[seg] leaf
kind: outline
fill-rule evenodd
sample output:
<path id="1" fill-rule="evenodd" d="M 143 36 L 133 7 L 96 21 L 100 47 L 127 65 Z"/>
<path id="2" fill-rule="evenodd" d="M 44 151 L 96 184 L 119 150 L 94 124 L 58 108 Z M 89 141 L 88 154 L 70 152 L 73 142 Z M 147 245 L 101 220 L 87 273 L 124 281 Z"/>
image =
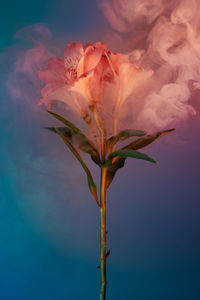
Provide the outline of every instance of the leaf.
<path id="1" fill-rule="evenodd" d="M 136 130 L 129 129 L 121 131 L 118 135 L 120 139 L 120 140 L 124 140 L 130 137 L 135 136 L 143 136 L 147 133 L 145 132 L 140 130 Z"/>
<path id="2" fill-rule="evenodd" d="M 155 163 L 157 162 L 151 158 L 147 155 L 143 153 L 133 150 L 129 150 L 123 149 L 122 150 L 118 150 L 113 152 L 109 155 L 109 159 L 111 159 L 117 156 L 119 156 L 125 158 L 131 157 L 132 158 L 140 159 L 148 161 Z"/>
<path id="3" fill-rule="evenodd" d="M 98 152 L 91 147 L 91 146 L 82 134 L 77 133 L 77 135 L 71 128 L 65 127 L 55 127 L 47 127 L 44 129 L 47 129 L 57 134 L 57 131 L 55 130 L 57 129 L 58 130 L 67 138 L 69 139 L 72 144 L 76 144 L 80 150 L 91 155 L 92 160 L 98 165 L 100 165 L 100 158 Z"/>
<path id="4" fill-rule="evenodd" d="M 118 157 L 117 157 L 111 166 L 109 166 L 107 170 L 106 183 L 106 188 L 108 188 L 111 183 L 112 182 L 117 171 L 119 169 L 123 167 L 124 167 L 125 162 L 126 158 Z"/>
<path id="5" fill-rule="evenodd" d="M 60 115 L 48 110 L 46 111 L 57 119 L 59 120 L 68 127 L 70 127 L 73 131 L 77 133 L 82 131 L 72 123 L 61 116 Z"/>
<path id="6" fill-rule="evenodd" d="M 122 141 L 128 139 L 129 137 L 136 136 L 143 136 L 147 133 L 145 132 L 140 130 L 136 130 L 128 129 L 126 130 L 124 130 L 120 132 L 115 136 L 110 137 L 106 142 L 107 148 L 110 149 L 108 148 L 113 148 L 113 147 L 118 141 Z"/>
<path id="7" fill-rule="evenodd" d="M 174 131 L 176 129 L 171 129 L 167 130 L 155 133 L 156 134 L 148 135 L 146 136 L 138 139 L 132 142 L 126 146 L 121 149 L 126 149 L 137 150 L 143 148 L 147 146 L 159 138 L 165 135 L 170 132 Z"/>
<path id="8" fill-rule="evenodd" d="M 72 141 L 72 136 L 73 138 L 74 133 L 70 128 L 66 127 L 56 127 L 57 128 L 55 129 L 55 127 L 49 127 L 45 127 L 45 129 L 49 130 L 57 134 L 57 131 L 56 130 L 57 129 L 58 130 L 66 137 Z"/>
<path id="9" fill-rule="evenodd" d="M 68 139 L 56 128 L 54 127 L 56 131 L 60 136 L 63 140 L 70 150 L 74 155 L 80 163 L 82 166 L 87 176 L 88 181 L 88 185 L 91 192 L 98 205 L 99 207 L 100 205 L 98 201 L 97 191 L 96 186 L 94 182 L 90 171 L 86 165 L 83 161 L 81 157 L 78 152 Z"/>
<path id="10" fill-rule="evenodd" d="M 137 150 L 139 149 L 147 146 L 160 137 L 164 136 L 166 134 L 175 130 L 176 129 L 169 129 L 152 135 L 148 135 L 143 138 L 137 139 L 139 140 L 134 141 L 121 149 L 122 150 L 129 150 L 127 149 L 133 150 Z M 123 168 L 126 160 L 126 158 L 125 157 L 117 156 L 116 155 L 112 161 L 112 165 L 108 167 L 107 172 L 107 188 L 108 188 L 110 184 L 111 184 L 118 169 Z"/>
<path id="11" fill-rule="evenodd" d="M 84 152 L 90 154 L 92 159 L 96 164 L 100 165 L 100 159 L 99 154 L 95 146 L 92 141 L 88 139 L 86 135 L 77 127 L 72 123 L 61 116 L 55 113 L 48 110 L 47 111 L 47 112 L 66 125 L 68 127 L 58 127 L 59 130 L 65 137 L 70 138 L 76 137 L 75 138 L 75 143 L 77 144 L 79 149 Z M 49 129 L 55 132 L 57 131 L 51 128 L 47 128 Z M 73 143 L 74 143 L 73 139 L 69 140 Z M 69 130 L 66 129 L 68 128 Z M 71 129 L 71 133 L 70 131 Z"/>

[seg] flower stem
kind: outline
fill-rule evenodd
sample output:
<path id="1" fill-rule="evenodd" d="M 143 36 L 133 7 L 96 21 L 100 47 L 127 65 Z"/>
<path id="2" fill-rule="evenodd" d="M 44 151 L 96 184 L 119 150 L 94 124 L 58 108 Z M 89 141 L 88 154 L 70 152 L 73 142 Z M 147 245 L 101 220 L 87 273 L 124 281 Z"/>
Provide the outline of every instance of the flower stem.
<path id="1" fill-rule="evenodd" d="M 101 143 L 101 151 L 102 161 L 104 164 L 105 154 L 104 156 L 105 152 L 105 141 L 104 132 L 102 128 L 101 127 L 100 121 L 99 120 L 97 111 L 95 105 L 92 109 L 94 118 L 95 121 L 98 129 L 100 133 Z"/>
<path id="2" fill-rule="evenodd" d="M 105 300 L 106 294 L 106 283 L 107 285 L 106 278 L 106 178 L 107 168 L 102 166 L 101 171 L 101 181 L 100 200 L 100 205 L 101 203 L 100 212 L 100 260 L 100 264 L 101 280 L 100 299 L 101 300 Z"/>

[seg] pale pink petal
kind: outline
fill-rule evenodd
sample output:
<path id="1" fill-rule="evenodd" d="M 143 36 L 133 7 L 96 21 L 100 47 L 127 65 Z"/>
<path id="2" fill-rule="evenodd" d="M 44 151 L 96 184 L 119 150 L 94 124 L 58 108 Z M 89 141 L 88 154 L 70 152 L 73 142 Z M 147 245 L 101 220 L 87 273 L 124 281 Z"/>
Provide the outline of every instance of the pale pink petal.
<path id="1" fill-rule="evenodd" d="M 79 94 L 85 99 L 86 99 L 89 104 L 92 104 L 101 102 L 103 98 L 104 88 L 107 83 L 113 82 L 114 78 L 113 73 L 110 67 L 110 65 L 105 55 L 101 56 L 100 60 L 97 66 L 92 70 L 87 73 L 87 75 L 82 75 L 73 85 L 70 89 L 70 90 Z"/>
<path id="2" fill-rule="evenodd" d="M 63 102 L 73 111 L 80 114 L 81 112 L 81 105 L 79 105 L 77 98 L 76 96 L 69 92 L 68 86 L 64 85 L 54 90 L 52 87 L 52 91 L 48 93 L 47 91 L 43 92 L 46 96 L 41 99 L 39 103 L 39 105 L 44 104 L 48 108 L 49 104 L 50 106 L 56 101 L 61 101 Z"/>
<path id="3" fill-rule="evenodd" d="M 41 89 L 41 93 L 43 97 L 43 98 L 47 97 L 52 94 L 56 92 L 56 90 L 66 85 L 59 81 L 55 81 L 53 82 L 48 83 Z"/>
<path id="4" fill-rule="evenodd" d="M 66 70 L 71 69 L 76 70 L 79 62 L 83 54 L 83 50 L 82 43 L 80 42 L 76 43 L 72 42 L 67 45 L 67 46 L 64 53 L 64 63 Z"/>
<path id="5" fill-rule="evenodd" d="M 147 71 L 142 68 L 140 68 L 131 63 L 121 63 L 119 66 L 118 70 L 119 74 L 119 87 L 120 89 L 119 94 L 120 102 L 124 102 L 134 91 L 135 89 L 146 82 L 151 76 L 152 78 L 153 72 L 151 71 Z"/>
<path id="6" fill-rule="evenodd" d="M 82 77 L 74 83 L 74 85 L 70 87 L 70 92 L 76 93 L 77 94 L 81 96 L 88 104 L 89 105 L 92 101 L 92 97 L 90 93 L 89 86 L 88 82 L 89 78 L 91 75 L 89 75 L 85 77 Z"/>
<path id="7" fill-rule="evenodd" d="M 39 71 L 38 73 L 40 80 L 46 83 L 52 82 L 57 80 L 65 82 L 66 81 L 65 74 L 64 60 L 56 57 L 54 57 L 50 59 L 47 64 L 46 69 Z"/>
<path id="8" fill-rule="evenodd" d="M 87 44 L 84 48 L 84 54 L 82 58 L 81 58 L 77 67 L 77 76 L 79 77 L 83 75 L 84 74 L 86 74 L 92 70 L 93 70 L 96 68 L 100 61 L 104 52 L 108 50 L 106 45 L 100 42 L 99 42 L 94 45 L 90 44 Z"/>
<path id="9" fill-rule="evenodd" d="M 41 98 L 37 105 L 39 106 L 44 104 L 47 109 L 50 110 L 51 110 L 56 101 L 54 100 L 49 100 L 46 98 Z"/>
<path id="10" fill-rule="evenodd" d="M 102 56 L 100 61 L 96 68 L 95 68 L 93 72 L 93 76 L 90 76 L 88 79 L 89 89 L 93 99 L 94 99 L 94 101 L 99 103 L 102 102 L 105 86 L 110 83 L 114 83 L 115 78 L 114 77 L 113 73 L 110 67 L 110 65 L 106 57 L 107 56 Z"/>
<path id="11" fill-rule="evenodd" d="M 94 45 L 98 48 L 100 48 L 104 51 L 109 52 L 109 50 L 107 46 L 107 45 L 102 42 L 98 42 Z"/>
<path id="12" fill-rule="evenodd" d="M 147 71 L 142 68 L 141 68 L 130 62 L 129 63 L 128 55 L 124 54 L 121 54 L 111 53 L 110 57 L 114 68 L 117 75 L 118 80 L 119 96 L 119 101 L 121 105 L 132 93 L 133 93 L 136 88 L 143 84 L 151 77 L 152 77 L 153 73 L 152 71 Z"/>

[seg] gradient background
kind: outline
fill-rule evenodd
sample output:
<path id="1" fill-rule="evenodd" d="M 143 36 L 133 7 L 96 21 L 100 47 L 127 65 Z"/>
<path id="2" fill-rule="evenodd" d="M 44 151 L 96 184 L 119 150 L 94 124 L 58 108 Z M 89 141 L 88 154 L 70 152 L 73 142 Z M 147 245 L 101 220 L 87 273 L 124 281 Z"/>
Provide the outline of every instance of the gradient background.
<path id="1" fill-rule="evenodd" d="M 31 107 L 22 101 L 12 101 L 4 84 L 4 78 L 1 77 L 1 113 L 0 182 L 0 300 L 28 300 L 36 299 L 51 300 L 98 299 L 99 287 L 99 270 L 97 269 L 99 253 L 99 218 L 97 208 L 87 189 L 85 176 L 74 158 L 66 150 L 62 142 L 42 129 L 48 122 L 41 109 Z M 200 180 L 200 118 L 198 109 L 198 115 L 179 125 L 175 133 L 160 140 L 145 151 L 159 162 L 157 166 L 146 162 L 129 160 L 124 169 L 120 170 L 108 192 L 108 247 L 112 250 L 108 262 L 108 299 L 161 300 L 200 300 Z M 3 2 L 0 13 L 1 48 L 9 53 L 16 41 L 12 37 L 20 28 L 37 23 L 45 23 L 51 30 L 54 36 L 66 36 L 66 41 L 88 38 L 93 41 L 98 40 L 108 26 L 96 2 L 91 0 L 83 1 L 58 1 L 20 1 Z"/>

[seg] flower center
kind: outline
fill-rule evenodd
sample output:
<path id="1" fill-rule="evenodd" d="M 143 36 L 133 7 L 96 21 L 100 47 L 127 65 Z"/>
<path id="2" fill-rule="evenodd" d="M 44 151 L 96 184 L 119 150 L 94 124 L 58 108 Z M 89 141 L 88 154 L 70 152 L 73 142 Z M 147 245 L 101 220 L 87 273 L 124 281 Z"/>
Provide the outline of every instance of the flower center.
<path id="1" fill-rule="evenodd" d="M 72 84 L 77 80 L 77 73 L 75 68 L 67 68 L 66 75 L 67 79 L 71 85 Z"/>

